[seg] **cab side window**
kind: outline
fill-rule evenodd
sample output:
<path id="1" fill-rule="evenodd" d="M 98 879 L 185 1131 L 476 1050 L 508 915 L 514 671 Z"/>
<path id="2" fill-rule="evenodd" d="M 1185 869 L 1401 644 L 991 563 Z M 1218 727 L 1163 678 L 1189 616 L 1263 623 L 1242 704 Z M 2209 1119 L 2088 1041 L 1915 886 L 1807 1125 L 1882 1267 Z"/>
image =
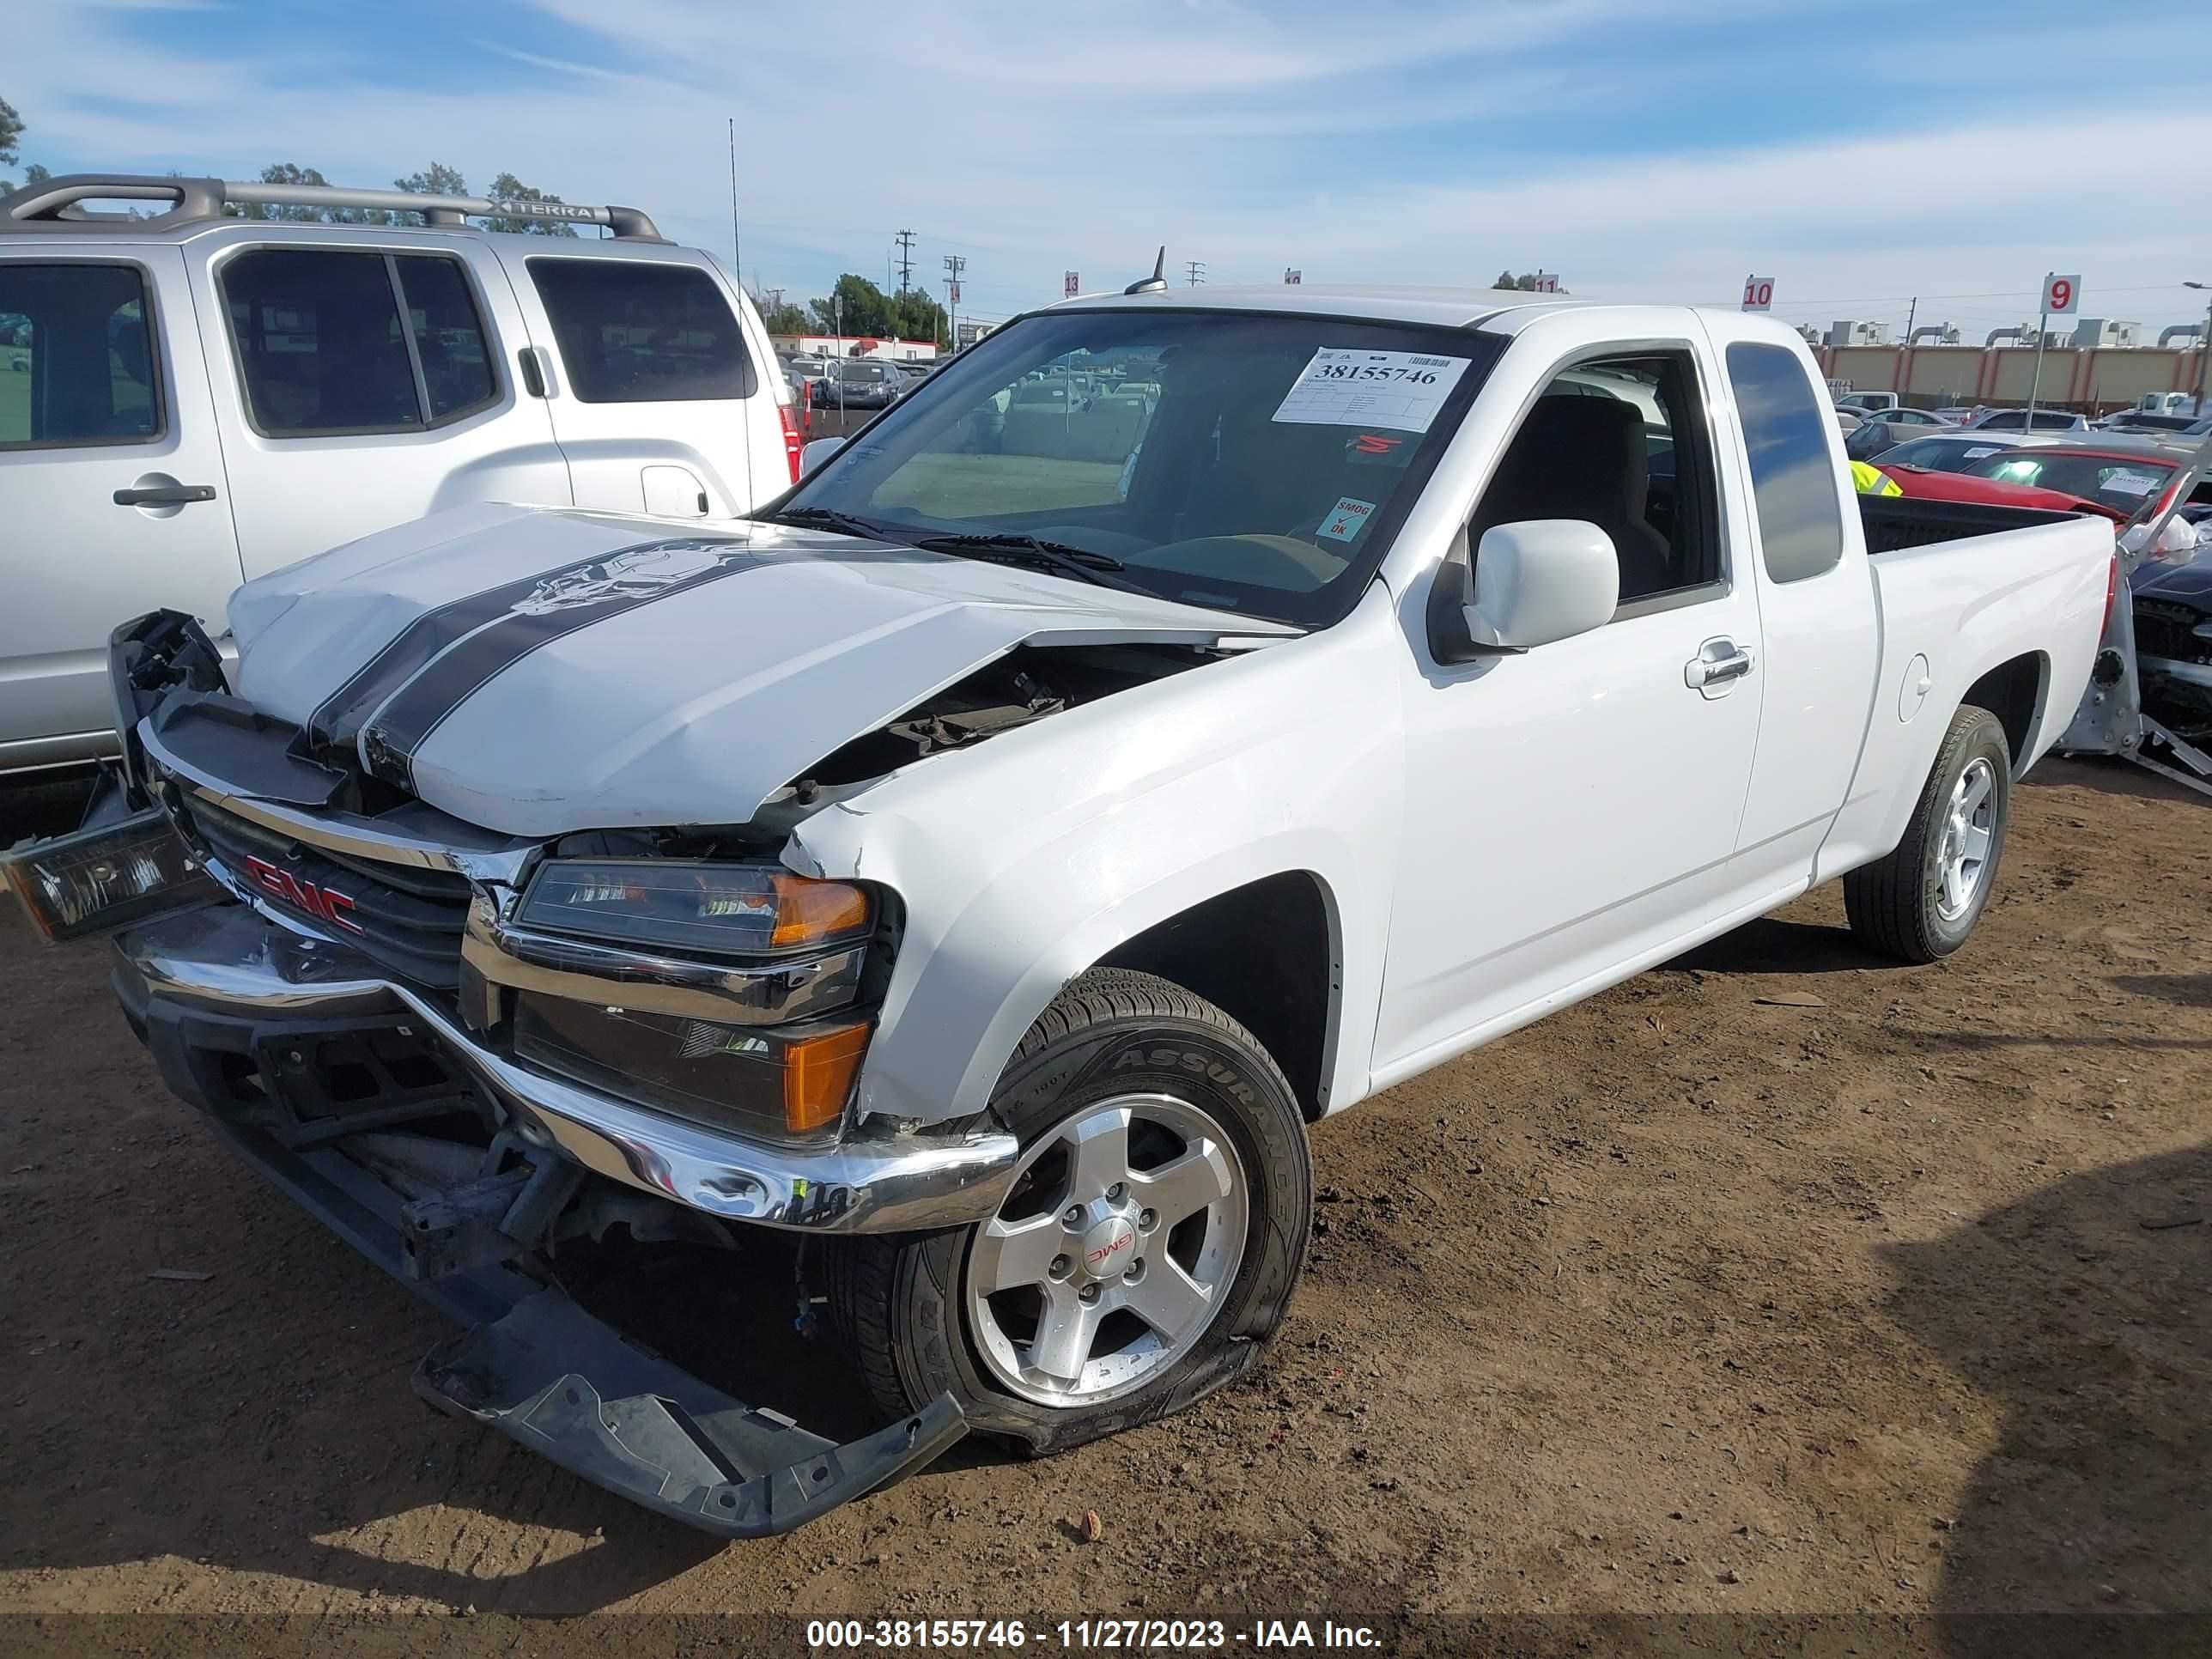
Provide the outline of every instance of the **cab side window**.
<path id="1" fill-rule="evenodd" d="M 143 275 L 135 266 L 90 263 L 0 263 L 0 450 L 146 443 L 160 436 L 164 428 Z"/>
<path id="2" fill-rule="evenodd" d="M 1575 519 L 1594 523 L 1607 532 L 1620 561 L 1621 605 L 1705 587 L 1722 578 L 1714 471 L 1693 363 L 1687 353 L 1669 353 L 1578 363 L 1554 376 L 1522 421 L 1469 523 L 1469 544 L 1478 560 L 1481 534 L 1496 526 L 1531 519 Z"/>
<path id="3" fill-rule="evenodd" d="M 1740 341 L 1726 349 L 1727 368 L 1747 451 L 1764 560 L 1769 579 L 1779 584 L 1819 576 L 1841 560 L 1844 534 L 1837 469 L 1828 445 L 1833 419 L 1797 356 L 1783 347 Z"/>

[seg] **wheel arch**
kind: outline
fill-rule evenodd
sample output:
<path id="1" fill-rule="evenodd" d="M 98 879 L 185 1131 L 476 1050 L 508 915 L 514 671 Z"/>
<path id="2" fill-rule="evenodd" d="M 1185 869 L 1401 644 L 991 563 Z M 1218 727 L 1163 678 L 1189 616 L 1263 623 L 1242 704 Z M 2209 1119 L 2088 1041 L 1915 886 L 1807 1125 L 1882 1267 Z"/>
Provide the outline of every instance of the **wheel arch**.
<path id="1" fill-rule="evenodd" d="M 1341 1024 L 1337 1014 L 1342 988 L 1340 933 L 1328 884 L 1311 870 L 1294 870 L 1258 878 L 1188 907 L 1123 940 L 1092 965 L 1128 968 L 1152 973 L 1212 1002 L 1244 1026 L 1274 1060 L 1291 1085 L 1306 1120 L 1314 1121 L 1327 1110 L 1332 1093 L 1331 1075 Z"/>
<path id="2" fill-rule="evenodd" d="M 1966 688 L 1960 704 L 1986 708 L 2000 720 L 2011 750 L 2014 777 L 2018 778 L 2030 765 L 2035 741 L 2044 728 L 2051 667 L 2048 655 L 2039 650 L 2020 653 L 1986 670 Z"/>

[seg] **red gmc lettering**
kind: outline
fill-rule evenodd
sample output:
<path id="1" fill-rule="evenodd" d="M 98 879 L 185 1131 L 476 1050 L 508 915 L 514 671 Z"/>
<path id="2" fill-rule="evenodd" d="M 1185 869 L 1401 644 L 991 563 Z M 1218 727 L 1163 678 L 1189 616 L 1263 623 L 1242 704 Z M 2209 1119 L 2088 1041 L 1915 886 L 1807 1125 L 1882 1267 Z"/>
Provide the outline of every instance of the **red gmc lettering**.
<path id="1" fill-rule="evenodd" d="M 366 932 L 352 917 L 356 902 L 349 896 L 303 881 L 259 858 L 250 855 L 244 860 L 247 873 L 253 884 L 271 896 L 345 931 L 362 933 Z"/>

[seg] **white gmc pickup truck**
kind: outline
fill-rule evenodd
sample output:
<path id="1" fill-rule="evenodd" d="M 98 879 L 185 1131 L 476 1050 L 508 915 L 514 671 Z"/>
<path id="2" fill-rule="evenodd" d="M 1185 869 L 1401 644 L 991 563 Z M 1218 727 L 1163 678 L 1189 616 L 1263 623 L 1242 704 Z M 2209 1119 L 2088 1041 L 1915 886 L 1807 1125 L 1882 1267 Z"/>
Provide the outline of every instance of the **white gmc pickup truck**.
<path id="1" fill-rule="evenodd" d="M 1018 319 L 951 364 L 750 520 L 723 532 L 578 510 L 471 506 L 383 532 L 247 584 L 229 602 L 236 665 L 177 612 L 125 625 L 112 651 L 126 775 L 84 831 L 10 856 L 10 878 L 50 933 L 116 931 L 118 994 L 171 1085 L 262 1172 L 471 1328 L 422 1362 L 416 1388 L 645 1504 L 728 1536 L 785 1530 L 979 1430 L 1047 1452 L 1176 1410 L 1251 1365 L 1283 1320 L 1306 1246 L 1316 1121 L 1841 876 L 1854 928 L 1905 962 L 1930 962 L 1966 940 L 1997 879 L 2011 784 L 2054 740 L 2089 678 L 2116 580 L 2109 523 L 1855 495 L 1818 371 L 1794 334 L 1753 317 L 1422 291 L 1298 289 L 1086 299 Z M 759 1227 L 799 1234 L 799 1270 L 892 1421 L 840 1447 L 621 1340 L 563 1295 L 546 1263 L 612 1229 L 737 1249 Z"/>

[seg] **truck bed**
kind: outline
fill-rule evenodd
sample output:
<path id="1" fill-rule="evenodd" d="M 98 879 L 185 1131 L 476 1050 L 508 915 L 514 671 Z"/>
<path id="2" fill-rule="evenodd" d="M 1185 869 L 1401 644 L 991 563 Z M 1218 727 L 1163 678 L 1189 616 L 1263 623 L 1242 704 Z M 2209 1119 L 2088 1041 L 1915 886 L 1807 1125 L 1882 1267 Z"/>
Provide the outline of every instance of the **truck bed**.
<path id="1" fill-rule="evenodd" d="M 1869 554 L 1874 556 L 1948 541 L 2066 521 L 2083 515 L 1986 503 L 1862 495 L 1857 496 Z"/>

